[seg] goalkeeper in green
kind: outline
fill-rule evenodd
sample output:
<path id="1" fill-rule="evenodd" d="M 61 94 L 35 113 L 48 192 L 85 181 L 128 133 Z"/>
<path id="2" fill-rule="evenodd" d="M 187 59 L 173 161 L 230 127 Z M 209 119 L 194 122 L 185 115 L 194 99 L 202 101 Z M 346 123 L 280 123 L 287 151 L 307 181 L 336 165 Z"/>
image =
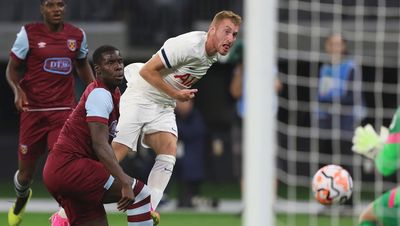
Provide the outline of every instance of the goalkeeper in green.
<path id="1" fill-rule="evenodd" d="M 375 165 L 377 169 L 384 177 L 393 174 L 400 166 L 400 106 L 393 117 L 389 130 L 382 126 L 379 136 L 375 131 L 371 125 L 361 126 L 357 128 L 353 137 L 353 145 L 352 150 L 357 153 L 361 154 L 375 161 Z M 359 221 L 359 226 L 396 226 L 400 225 L 400 186 L 399 186 L 388 191 L 368 205 L 368 207 L 361 213 Z"/>

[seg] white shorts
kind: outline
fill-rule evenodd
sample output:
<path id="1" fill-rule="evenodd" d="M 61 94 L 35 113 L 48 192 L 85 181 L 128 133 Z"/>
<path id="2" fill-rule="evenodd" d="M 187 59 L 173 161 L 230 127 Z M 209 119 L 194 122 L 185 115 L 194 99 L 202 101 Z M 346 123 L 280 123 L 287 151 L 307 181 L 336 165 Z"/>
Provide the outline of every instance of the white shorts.
<path id="1" fill-rule="evenodd" d="M 131 98 L 129 94 L 132 90 L 131 88 L 127 88 L 125 92 L 121 97 L 120 106 L 120 117 L 116 128 L 117 134 L 113 141 L 126 145 L 134 151 L 137 151 L 137 144 L 139 136 L 142 135 L 141 145 L 148 148 L 143 142 L 143 135 L 162 131 L 171 133 L 178 137 L 178 133 L 177 128 L 174 110 L 173 106 L 154 104 L 156 103 L 143 103 L 143 101 L 135 100 L 135 98 Z"/>

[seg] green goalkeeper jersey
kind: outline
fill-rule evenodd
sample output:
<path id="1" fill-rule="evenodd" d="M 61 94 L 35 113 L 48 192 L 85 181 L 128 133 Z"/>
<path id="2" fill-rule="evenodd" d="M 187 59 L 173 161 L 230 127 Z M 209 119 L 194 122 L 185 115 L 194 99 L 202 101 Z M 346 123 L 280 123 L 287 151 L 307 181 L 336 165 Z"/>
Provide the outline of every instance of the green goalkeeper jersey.
<path id="1" fill-rule="evenodd" d="M 382 175 L 387 176 L 393 174 L 397 169 L 400 162 L 400 153 L 399 155 L 400 147 L 400 106 L 396 111 L 389 128 L 389 135 L 382 149 L 378 154 L 375 160 L 375 163 L 378 170 Z"/>

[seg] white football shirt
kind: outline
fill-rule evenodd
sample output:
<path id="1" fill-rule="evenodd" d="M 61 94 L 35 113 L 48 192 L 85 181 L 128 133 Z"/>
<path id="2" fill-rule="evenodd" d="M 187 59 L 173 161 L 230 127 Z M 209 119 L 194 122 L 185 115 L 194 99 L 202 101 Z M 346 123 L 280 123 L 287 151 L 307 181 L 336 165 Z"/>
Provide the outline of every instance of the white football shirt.
<path id="1" fill-rule="evenodd" d="M 207 71 L 218 59 L 218 54 L 209 57 L 206 52 L 205 45 L 207 37 L 207 33 L 203 31 L 193 31 L 168 39 L 157 53 L 160 57 L 165 67 L 161 72 L 162 75 L 167 83 L 179 90 L 189 88 L 205 75 Z M 153 102 L 168 105 L 175 106 L 175 100 L 149 84 L 138 73 L 143 64 L 135 63 L 125 67 L 125 76 L 128 82 L 128 87 L 133 88 L 133 92 L 130 92 L 133 98 L 143 103 L 147 100 Z"/>

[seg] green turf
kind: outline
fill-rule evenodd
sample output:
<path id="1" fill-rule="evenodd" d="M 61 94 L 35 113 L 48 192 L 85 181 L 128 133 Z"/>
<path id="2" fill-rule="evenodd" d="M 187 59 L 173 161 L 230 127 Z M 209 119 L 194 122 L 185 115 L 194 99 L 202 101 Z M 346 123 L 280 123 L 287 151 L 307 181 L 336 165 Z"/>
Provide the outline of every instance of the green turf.
<path id="1" fill-rule="evenodd" d="M 318 216 L 314 215 L 314 216 L 298 214 L 299 215 L 291 215 L 281 214 L 277 216 L 276 225 L 279 226 L 307 226 L 311 225 L 320 226 L 353 226 L 357 225 L 356 220 L 356 218 L 339 216 L 341 217 L 322 216 Z"/>
<path id="2" fill-rule="evenodd" d="M 203 197 L 225 199 L 240 199 L 241 197 L 240 188 L 238 184 L 234 182 L 216 183 L 211 182 L 207 181 L 201 185 L 200 194 Z M 310 195 L 311 193 L 310 188 L 306 187 L 289 187 L 283 183 L 279 183 L 277 195 L 281 198 L 286 199 L 307 200 L 311 199 Z M 52 198 L 42 182 L 38 180 L 32 184 L 32 188 L 34 192 L 34 198 Z M 0 183 L 0 198 L 13 197 L 15 196 L 15 192 L 13 189 L 13 185 L 11 180 Z M 177 191 L 176 184 L 172 183 L 168 186 L 167 192 L 170 198 L 177 198 Z M 361 191 L 361 200 L 366 200 L 368 201 L 373 200 L 376 194 L 372 192 Z M 293 193 L 289 193 L 289 189 L 292 189 Z M 293 198 L 294 195 L 297 198 Z"/>
<path id="3" fill-rule="evenodd" d="M 202 184 L 200 191 L 202 196 L 211 198 L 230 199 L 240 199 L 240 190 L 239 185 L 233 182 L 225 183 L 216 183 L 206 182 Z M 35 198 L 52 198 L 48 192 L 44 185 L 41 181 L 35 181 L 31 186 L 33 190 Z M 10 181 L 0 183 L 0 198 L 13 197 L 15 196 L 15 193 L 11 179 Z M 171 198 L 175 198 L 177 195 L 177 191 L 176 184 L 172 183 L 167 190 L 168 194 Z"/>
<path id="4" fill-rule="evenodd" d="M 241 219 L 238 215 L 232 214 L 214 214 L 198 213 L 190 211 L 186 212 L 161 213 L 161 222 L 158 226 L 233 226 L 238 226 L 242 225 Z M 348 226 L 355 225 L 352 218 L 348 217 L 341 217 L 336 219 L 336 221 L 330 217 L 319 216 L 311 219 L 308 215 L 285 215 L 278 215 L 276 222 L 276 226 L 307 226 L 311 225 L 334 226 Z M 48 219 L 51 213 L 26 213 L 24 220 L 20 226 L 36 226 L 49 225 Z M 109 226 L 127 226 L 125 214 L 114 213 L 116 214 L 108 214 Z M 0 213 L 0 222 L 6 222 L 6 213 Z"/>
<path id="5" fill-rule="evenodd" d="M 161 216 L 161 222 L 158 226 L 213 226 L 211 225 L 220 226 L 241 226 L 241 221 L 240 217 L 232 214 L 201 214 L 193 212 L 177 212 L 175 213 L 163 213 Z M 49 225 L 48 220 L 50 213 L 26 213 L 23 221 L 20 226 L 36 226 Z M 125 215 L 122 213 L 120 214 L 117 213 L 113 214 L 109 214 L 108 216 L 109 226 L 126 226 L 127 224 Z M 0 213 L 0 222 L 6 222 L 6 213 Z"/>

